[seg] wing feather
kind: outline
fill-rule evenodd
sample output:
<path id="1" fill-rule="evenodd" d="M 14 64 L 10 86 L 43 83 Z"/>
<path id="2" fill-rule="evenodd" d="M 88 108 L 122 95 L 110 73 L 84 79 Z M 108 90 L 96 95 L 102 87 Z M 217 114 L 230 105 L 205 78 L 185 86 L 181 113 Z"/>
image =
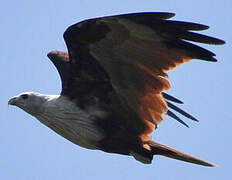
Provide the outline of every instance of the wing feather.
<path id="1" fill-rule="evenodd" d="M 167 101 L 167 103 L 168 107 L 169 107 L 177 112 L 190 119 L 194 121 L 198 121 L 196 118 L 189 114 L 184 111 L 171 103 Z"/>
<path id="2" fill-rule="evenodd" d="M 162 115 L 166 113 L 186 126 L 188 126 L 169 110 L 168 106 L 183 115 L 195 121 L 196 119 L 172 104 L 168 100 L 179 103 L 183 102 L 162 92 L 171 88 L 167 79 L 167 71 L 168 71 L 183 63 L 190 61 L 192 59 L 200 59 L 208 61 L 216 61 L 215 54 L 205 49 L 186 41 L 185 40 L 209 44 L 224 44 L 225 42 L 219 39 L 192 32 L 190 31 L 196 31 L 208 29 L 210 27 L 200 24 L 177 21 L 165 20 L 174 16 L 174 13 L 147 13 L 139 13 L 114 16 L 92 19 L 75 24 L 69 27 L 64 34 L 64 38 L 68 48 L 71 64 L 79 64 L 76 67 L 81 73 L 85 64 L 92 67 L 88 71 L 89 75 L 84 76 L 85 81 L 98 80 L 104 81 L 105 78 L 97 78 L 93 76 L 95 72 L 99 75 L 100 71 L 104 71 L 115 90 L 118 94 L 140 117 L 146 125 L 153 128 L 162 121 Z M 98 68 L 92 68 L 97 64 Z M 82 77 L 84 73 L 78 75 Z M 77 70 L 73 69 L 74 73 Z M 88 69 L 88 66 L 84 67 Z"/>
<path id="3" fill-rule="evenodd" d="M 180 100 L 164 92 L 162 94 L 165 99 L 176 103 L 182 104 L 184 103 Z"/>
<path id="4" fill-rule="evenodd" d="M 168 115 L 176 120 L 182 124 L 187 127 L 190 127 L 182 120 L 170 110 L 168 110 L 167 112 L 167 116 Z"/>

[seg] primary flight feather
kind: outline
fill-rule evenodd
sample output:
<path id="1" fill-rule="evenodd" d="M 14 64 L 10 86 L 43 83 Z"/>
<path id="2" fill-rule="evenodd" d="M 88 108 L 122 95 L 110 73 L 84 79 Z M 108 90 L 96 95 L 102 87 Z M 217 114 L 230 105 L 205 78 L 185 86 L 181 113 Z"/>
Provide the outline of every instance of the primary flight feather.
<path id="1" fill-rule="evenodd" d="M 163 115 L 167 114 L 184 125 L 189 126 L 170 110 L 175 111 L 190 119 L 197 121 L 194 117 L 177 107 L 172 103 L 182 103 L 181 101 L 165 93 L 170 87 L 167 77 L 167 72 L 177 66 L 194 59 L 198 59 L 215 62 L 214 53 L 191 43 L 189 41 L 211 44 L 225 44 L 222 40 L 193 32 L 207 29 L 210 27 L 200 24 L 167 20 L 175 15 L 171 13 L 149 13 L 136 13 L 90 19 L 70 26 L 64 33 L 64 38 L 69 52 L 53 51 L 47 54 L 56 67 L 62 80 L 62 91 L 60 95 L 47 95 L 31 92 L 23 93 L 10 99 L 8 103 L 19 107 L 37 118 L 41 122 L 72 142 L 86 148 L 102 150 L 106 152 L 131 155 L 137 160 L 146 164 L 151 163 L 154 155 L 159 155 L 206 166 L 214 166 L 212 164 L 153 141 L 151 139 L 152 132 L 163 119 Z"/>

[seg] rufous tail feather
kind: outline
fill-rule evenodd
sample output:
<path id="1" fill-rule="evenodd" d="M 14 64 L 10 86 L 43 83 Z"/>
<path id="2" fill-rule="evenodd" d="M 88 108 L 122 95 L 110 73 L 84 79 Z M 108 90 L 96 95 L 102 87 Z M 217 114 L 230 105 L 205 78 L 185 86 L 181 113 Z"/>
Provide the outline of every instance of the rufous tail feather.
<path id="1" fill-rule="evenodd" d="M 148 144 L 150 146 L 152 154 L 155 155 L 160 155 L 175 159 L 188 162 L 193 163 L 200 165 L 214 167 L 212 166 L 216 166 L 214 164 L 210 163 L 194 157 L 187 154 L 181 152 L 169 147 L 158 143 L 153 141 L 149 141 Z"/>

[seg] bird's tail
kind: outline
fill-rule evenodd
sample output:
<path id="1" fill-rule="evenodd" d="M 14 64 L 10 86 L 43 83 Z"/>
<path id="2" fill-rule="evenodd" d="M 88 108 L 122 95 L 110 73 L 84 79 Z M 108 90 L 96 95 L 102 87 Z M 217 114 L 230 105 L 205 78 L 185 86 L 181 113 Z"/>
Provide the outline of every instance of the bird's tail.
<path id="1" fill-rule="evenodd" d="M 181 152 L 174 149 L 158 143 L 153 141 L 149 141 L 148 144 L 150 146 L 152 154 L 155 155 L 160 155 L 175 159 L 188 162 L 193 163 L 200 165 L 214 167 L 212 166 L 216 166 L 214 164 L 204 161 L 189 155 Z"/>

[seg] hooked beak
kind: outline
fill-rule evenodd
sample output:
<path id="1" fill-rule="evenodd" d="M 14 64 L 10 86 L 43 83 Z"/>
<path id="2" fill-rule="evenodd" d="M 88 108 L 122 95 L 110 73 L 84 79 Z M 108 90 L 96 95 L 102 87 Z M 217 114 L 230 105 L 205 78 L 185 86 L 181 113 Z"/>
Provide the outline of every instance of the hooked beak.
<path id="1" fill-rule="evenodd" d="M 11 98 L 8 102 L 8 105 L 16 105 L 17 99 L 17 97 L 15 97 Z"/>

